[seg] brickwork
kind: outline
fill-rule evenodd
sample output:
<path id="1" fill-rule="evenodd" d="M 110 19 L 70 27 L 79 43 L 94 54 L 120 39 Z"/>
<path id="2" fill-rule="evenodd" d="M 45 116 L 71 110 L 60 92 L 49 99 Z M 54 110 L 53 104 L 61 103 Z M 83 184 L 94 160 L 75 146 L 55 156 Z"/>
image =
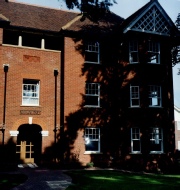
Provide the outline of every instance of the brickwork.
<path id="1" fill-rule="evenodd" d="M 33 117 L 33 124 L 39 125 L 44 130 L 49 131 L 49 137 L 43 137 L 43 141 L 42 150 L 51 145 L 54 141 L 54 110 L 55 100 L 54 102 L 55 84 L 54 69 L 60 70 L 60 52 L 56 51 L 41 50 L 30 48 L 26 48 L 8 45 L 2 45 L 0 48 L 0 53 L 1 57 L 0 62 L 1 66 L 0 75 L 1 79 L 0 88 L 3 89 L 4 85 L 4 76 L 3 65 L 4 63 L 9 64 L 9 69 L 7 75 L 7 82 L 6 105 L 6 121 L 5 142 L 9 141 L 10 135 L 9 130 L 18 130 L 19 125 L 28 124 L 29 117 Z M 24 78 L 29 79 L 36 79 L 40 81 L 40 101 L 39 106 L 22 106 L 22 84 Z M 57 123 L 59 126 L 60 122 L 60 74 L 57 77 Z M 3 107 L 4 91 L 2 89 L 0 92 L 0 117 L 2 121 Z M 40 114 L 31 115 L 27 114 L 21 114 L 21 110 L 30 110 L 39 111 Z"/>
<path id="2" fill-rule="evenodd" d="M 75 43 L 72 38 L 65 38 L 65 99 L 65 124 L 66 122 L 66 117 L 75 112 L 81 109 L 81 105 L 83 100 L 82 95 L 83 93 L 84 95 L 85 81 L 84 75 L 83 77 L 81 69 L 84 63 L 84 58 L 80 52 L 76 50 L 76 47 L 81 44 L 81 42 Z M 90 162 L 90 155 L 84 155 L 85 150 L 85 146 L 83 137 L 84 133 L 83 130 L 79 130 L 78 132 L 77 130 L 77 137 L 74 143 L 73 148 L 70 153 L 75 156 L 78 156 L 80 163 L 84 165 L 85 164 L 89 162 Z M 74 126 L 75 128 L 78 126 Z"/>

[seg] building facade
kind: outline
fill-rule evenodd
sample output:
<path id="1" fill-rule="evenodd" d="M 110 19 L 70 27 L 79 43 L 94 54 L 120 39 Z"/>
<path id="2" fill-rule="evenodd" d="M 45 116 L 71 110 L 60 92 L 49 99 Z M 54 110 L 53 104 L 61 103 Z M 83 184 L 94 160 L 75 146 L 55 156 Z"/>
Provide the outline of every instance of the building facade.
<path id="1" fill-rule="evenodd" d="M 146 169 L 150 170 L 154 167 L 165 167 L 173 155 L 175 147 L 172 71 L 171 50 L 178 35 L 178 31 L 169 17 L 157 0 L 152 0 L 125 20 L 115 14 L 108 12 L 93 20 L 89 15 L 11 2 L 0 1 L 1 45 L 0 61 L 2 66 L 0 73 L 1 79 L 1 114 L 2 122 L 1 126 L 2 136 L 1 141 L 3 146 L 11 147 L 11 152 L 6 153 L 11 159 L 13 154 L 18 162 L 34 162 L 39 163 L 48 161 L 68 163 L 77 163 L 84 166 L 92 161 L 95 165 L 106 166 L 117 165 L 122 168 Z"/>

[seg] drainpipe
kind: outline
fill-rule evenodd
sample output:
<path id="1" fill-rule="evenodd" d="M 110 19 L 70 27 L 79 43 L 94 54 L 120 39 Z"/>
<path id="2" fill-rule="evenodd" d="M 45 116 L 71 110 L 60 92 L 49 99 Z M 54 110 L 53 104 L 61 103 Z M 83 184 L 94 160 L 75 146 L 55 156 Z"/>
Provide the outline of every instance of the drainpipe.
<path id="1" fill-rule="evenodd" d="M 2 132 L 2 144 L 4 147 L 4 138 L 5 128 L 6 114 L 6 95 L 7 81 L 7 74 L 9 66 L 9 64 L 3 64 L 5 76 L 4 85 L 4 98 L 3 113 L 3 122 L 1 130 Z"/>
<path id="2" fill-rule="evenodd" d="M 65 76 L 64 72 L 65 68 L 64 69 L 65 57 L 65 40 L 64 36 L 63 36 L 61 47 L 61 57 L 60 74 L 60 142 L 61 146 L 60 151 L 60 157 L 61 163 L 64 163 L 64 155 L 65 149 L 64 149 L 65 144 L 64 140 L 65 142 L 64 131 L 64 84 L 65 86 L 64 81 L 65 81 L 64 78 L 64 74 Z"/>
<path id="3" fill-rule="evenodd" d="M 54 70 L 55 84 L 55 93 L 54 91 L 55 95 L 54 93 L 55 98 L 54 105 L 54 143 L 56 147 L 57 139 L 56 137 L 57 133 L 57 82 L 58 70 L 56 69 Z"/>

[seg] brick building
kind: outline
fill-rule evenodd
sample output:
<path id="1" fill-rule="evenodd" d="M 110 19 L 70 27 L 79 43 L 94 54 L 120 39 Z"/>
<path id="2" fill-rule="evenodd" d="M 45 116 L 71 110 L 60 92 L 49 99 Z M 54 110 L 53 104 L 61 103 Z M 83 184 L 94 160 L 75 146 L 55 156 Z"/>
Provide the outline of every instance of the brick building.
<path id="1" fill-rule="evenodd" d="M 177 29 L 157 0 L 152 0 L 128 18 L 126 20 L 112 13 L 91 15 L 53 9 L 0 0 L 0 7 L 0 62 L 2 66 L 0 73 L 1 78 L 0 105 L 0 116 L 2 120 L 1 128 L 2 134 L 0 141 L 3 147 L 7 146 L 6 156 L 12 159 L 12 154 L 17 161 L 28 162 L 62 161 L 66 163 L 72 162 L 82 165 L 93 162 L 97 165 L 106 166 L 110 164 L 117 164 L 121 167 L 135 167 L 150 169 L 159 163 L 165 164 L 175 150 L 174 142 L 173 90 L 172 79 L 171 48 L 179 38 Z"/>

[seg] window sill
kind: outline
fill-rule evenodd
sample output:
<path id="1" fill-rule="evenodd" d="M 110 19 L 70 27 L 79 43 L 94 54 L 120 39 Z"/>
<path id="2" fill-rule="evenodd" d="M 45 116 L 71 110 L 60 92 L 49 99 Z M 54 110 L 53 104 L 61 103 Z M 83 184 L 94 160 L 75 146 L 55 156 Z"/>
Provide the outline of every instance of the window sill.
<path id="1" fill-rule="evenodd" d="M 20 105 L 20 107 L 42 107 L 39 105 Z"/>
<path id="2" fill-rule="evenodd" d="M 152 63 L 148 62 L 147 64 L 158 65 L 160 65 L 160 63 Z"/>
<path id="3" fill-rule="evenodd" d="M 149 106 L 149 108 L 164 108 L 161 106 Z"/>
<path id="4" fill-rule="evenodd" d="M 163 152 L 151 152 L 148 154 L 166 154 Z"/>
<path id="5" fill-rule="evenodd" d="M 140 106 L 136 106 L 138 107 L 135 106 L 133 107 L 128 107 L 131 108 L 142 108 Z"/>
<path id="6" fill-rule="evenodd" d="M 102 108 L 99 106 L 84 106 L 84 108 Z"/>
<path id="7" fill-rule="evenodd" d="M 93 154 L 104 154 L 102 152 L 90 151 L 86 151 L 85 150 L 84 155 Z"/>
<path id="8" fill-rule="evenodd" d="M 85 63 L 89 64 L 93 64 L 100 65 L 100 63 L 98 62 L 92 62 L 86 61 L 83 63 L 87 64 Z"/>

